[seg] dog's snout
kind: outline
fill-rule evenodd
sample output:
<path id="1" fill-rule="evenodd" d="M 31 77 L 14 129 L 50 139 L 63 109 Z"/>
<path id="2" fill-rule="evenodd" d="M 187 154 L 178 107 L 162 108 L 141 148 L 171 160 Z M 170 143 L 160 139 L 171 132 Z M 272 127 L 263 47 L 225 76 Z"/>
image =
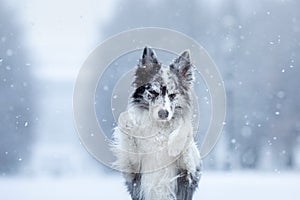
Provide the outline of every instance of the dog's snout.
<path id="1" fill-rule="evenodd" d="M 160 119 L 166 119 L 168 117 L 169 113 L 167 110 L 161 109 L 163 110 L 159 110 L 158 115 Z"/>

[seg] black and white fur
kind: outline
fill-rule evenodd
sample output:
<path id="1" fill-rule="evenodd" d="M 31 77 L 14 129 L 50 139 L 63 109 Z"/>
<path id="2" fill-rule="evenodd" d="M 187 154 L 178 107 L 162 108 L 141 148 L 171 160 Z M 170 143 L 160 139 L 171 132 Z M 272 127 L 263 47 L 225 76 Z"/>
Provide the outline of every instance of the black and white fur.
<path id="1" fill-rule="evenodd" d="M 136 70 L 135 79 L 133 83 L 134 91 L 129 102 L 128 109 L 119 116 L 118 125 L 114 133 L 114 143 L 112 148 L 117 158 L 115 163 L 115 167 L 123 172 L 128 190 L 133 200 L 191 200 L 200 178 L 200 156 L 196 145 L 194 141 L 192 121 L 192 100 L 191 96 L 193 77 L 193 70 L 190 58 L 189 51 L 185 51 L 176 59 L 169 66 L 165 66 L 158 62 L 156 55 L 152 49 L 145 47 L 142 56 Z"/>

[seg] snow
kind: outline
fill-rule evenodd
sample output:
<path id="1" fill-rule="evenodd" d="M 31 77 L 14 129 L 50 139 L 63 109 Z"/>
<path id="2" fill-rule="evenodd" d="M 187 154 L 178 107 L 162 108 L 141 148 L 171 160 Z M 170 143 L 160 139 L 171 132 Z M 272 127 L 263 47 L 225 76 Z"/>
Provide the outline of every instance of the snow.
<path id="1" fill-rule="evenodd" d="M 6 54 L 8 56 L 12 56 L 13 54 L 13 50 L 9 49 L 7 49 Z"/>
<path id="2" fill-rule="evenodd" d="M 92 177 L 83 177 L 79 176 L 66 178 L 67 177 L 55 178 L 51 177 L 43 178 L 20 178 L 16 179 L 12 178 L 4 178 L 0 179 L 0 199 L 15 200 L 41 200 L 39 199 L 48 200 L 64 200 L 68 199 L 77 200 L 84 200 L 82 199 L 91 200 L 120 199 L 130 199 L 123 185 L 123 180 L 118 176 L 99 176 L 96 175 Z"/>
<path id="3" fill-rule="evenodd" d="M 66 200 L 64 199 L 80 200 L 84 199 L 91 200 L 120 199 L 130 199 L 126 191 L 123 180 L 119 174 L 115 175 L 104 175 L 96 174 L 92 176 L 55 177 L 19 178 L 0 178 L 0 199 L 18 200 L 20 199 L 27 200 L 37 200 L 41 199 L 46 200 Z M 294 200 L 298 199 L 297 193 L 299 189 L 300 181 L 300 173 L 262 173 L 246 172 L 222 173 L 204 172 L 200 184 L 198 191 L 196 192 L 194 200 L 202 199 L 219 200 L 229 199 L 232 200 L 244 200 L 265 199 L 280 200 L 284 199 L 289 200 Z"/>
<path id="4" fill-rule="evenodd" d="M 201 181 L 200 185 L 200 189 L 195 199 L 209 199 L 213 200 L 224 199 L 236 200 L 241 199 L 245 200 L 264 199 L 270 199 L 275 200 L 284 199 L 289 200 L 298 199 L 296 194 L 299 189 L 300 181 L 300 173 L 271 174 L 269 173 L 252 173 L 248 173 L 236 174 L 204 174 Z"/>

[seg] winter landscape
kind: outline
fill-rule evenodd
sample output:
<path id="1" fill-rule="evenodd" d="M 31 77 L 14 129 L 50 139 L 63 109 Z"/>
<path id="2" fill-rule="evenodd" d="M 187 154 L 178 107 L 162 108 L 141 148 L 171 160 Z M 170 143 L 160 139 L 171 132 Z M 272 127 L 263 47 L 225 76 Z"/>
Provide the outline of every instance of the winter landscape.
<path id="1" fill-rule="evenodd" d="M 10 200 L 27 199 L 36 200 L 34 199 L 57 200 L 72 199 L 76 200 L 85 199 L 91 200 L 108 199 L 126 199 L 131 200 L 123 184 L 123 179 L 116 175 L 106 175 L 96 174 L 92 176 L 79 176 L 63 178 L 44 177 L 34 178 L 9 178 L 1 179 L 0 183 L 1 189 L 1 198 Z M 245 172 L 241 173 L 237 172 L 233 173 L 222 173 L 204 172 L 199 188 L 194 198 L 195 200 L 208 199 L 218 200 L 227 199 L 237 200 L 240 199 L 248 200 L 259 199 L 269 199 L 278 200 L 282 199 L 295 200 L 299 198 L 298 192 L 299 192 L 300 174 L 290 173 L 278 174 Z"/>
<path id="2" fill-rule="evenodd" d="M 85 60 L 96 47 L 107 38 L 122 31 L 143 27 L 163 27 L 182 32 L 192 38 L 204 47 L 216 64 L 224 81 L 227 101 L 226 106 L 227 113 L 221 138 L 212 152 L 203 160 L 204 166 L 201 182 L 194 199 L 233 200 L 237 199 L 250 200 L 256 199 L 289 200 L 299 200 L 298 191 L 300 187 L 300 60 L 300 0 L 266 0 L 242 1 L 234 0 L 192 1 L 168 0 L 164 1 L 148 0 L 142 3 L 138 0 L 128 0 L 48 1 L 30 0 L 18 1 L 2 0 L 0 6 L 0 200 L 44 200 L 85 199 L 90 200 L 103 199 L 130 199 L 120 174 L 105 167 L 91 156 L 82 145 L 75 128 L 73 112 L 73 92 L 78 73 Z M 118 99 L 118 95 L 113 93 L 113 89 L 121 76 L 135 66 L 140 55 L 138 51 L 118 58 L 110 65 L 103 78 L 99 80 L 95 96 L 95 105 L 97 117 L 107 136 L 111 137 L 112 129 L 116 126 L 111 107 L 111 99 Z M 203 139 L 209 123 L 211 111 L 211 100 L 204 81 L 198 73 L 196 85 L 199 105 L 197 139 L 200 145 Z M 164 51 L 156 51 L 165 57 L 165 61 L 170 61 L 168 56 Z M 121 99 L 120 103 L 127 105 L 127 99 Z"/>

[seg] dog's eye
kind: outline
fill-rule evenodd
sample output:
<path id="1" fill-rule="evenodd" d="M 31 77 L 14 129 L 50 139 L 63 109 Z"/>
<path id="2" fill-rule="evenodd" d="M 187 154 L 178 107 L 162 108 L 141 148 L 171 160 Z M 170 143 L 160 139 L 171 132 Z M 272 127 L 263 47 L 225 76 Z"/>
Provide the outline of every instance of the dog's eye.
<path id="1" fill-rule="evenodd" d="M 147 90 L 146 92 L 146 96 L 148 100 L 152 100 L 156 98 L 156 97 L 160 94 L 153 90 Z"/>
<path id="2" fill-rule="evenodd" d="M 149 92 L 153 97 L 157 97 L 159 94 L 159 93 L 153 90 L 150 90 Z"/>
<path id="3" fill-rule="evenodd" d="M 170 100 L 174 100 L 176 96 L 176 94 L 174 93 L 172 94 L 170 94 L 168 95 Z"/>

